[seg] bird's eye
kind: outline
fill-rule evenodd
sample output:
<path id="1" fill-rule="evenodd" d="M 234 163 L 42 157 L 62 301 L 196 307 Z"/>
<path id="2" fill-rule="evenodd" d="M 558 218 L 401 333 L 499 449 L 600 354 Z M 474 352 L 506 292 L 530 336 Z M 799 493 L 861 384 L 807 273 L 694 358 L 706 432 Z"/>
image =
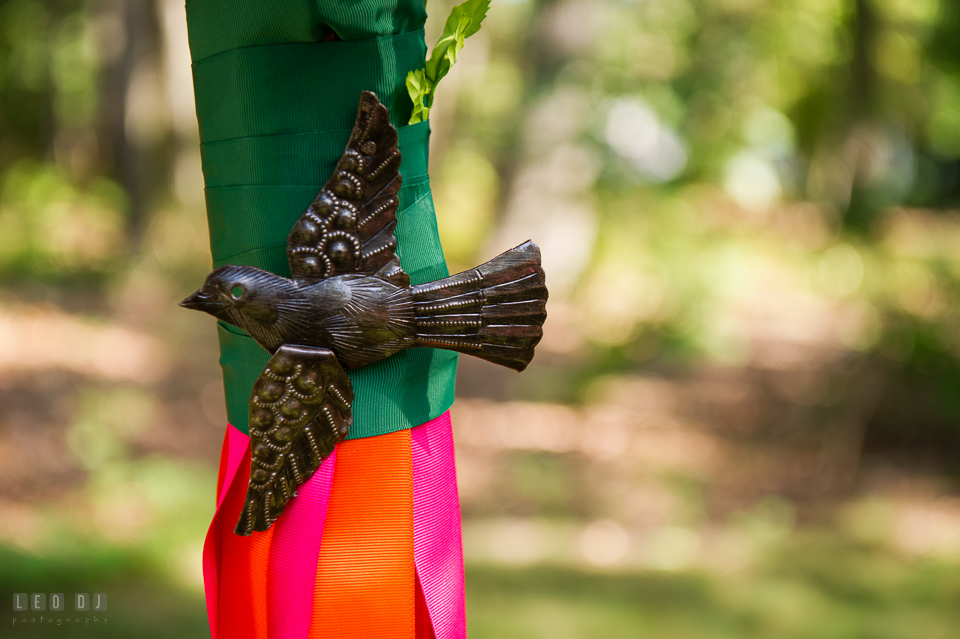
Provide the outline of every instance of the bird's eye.
<path id="1" fill-rule="evenodd" d="M 232 286 L 231 293 L 233 299 L 240 299 L 244 293 L 244 289 L 238 285 Z"/>

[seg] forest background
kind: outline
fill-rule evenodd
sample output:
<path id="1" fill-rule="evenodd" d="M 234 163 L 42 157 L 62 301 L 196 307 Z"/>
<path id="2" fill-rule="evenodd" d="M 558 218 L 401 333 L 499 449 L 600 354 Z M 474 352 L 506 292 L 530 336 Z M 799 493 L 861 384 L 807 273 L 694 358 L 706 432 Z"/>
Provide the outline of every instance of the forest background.
<path id="1" fill-rule="evenodd" d="M 432 113 L 431 174 L 440 230 L 451 271 L 467 268 L 531 237 L 542 246 L 551 295 L 545 335 L 534 364 L 520 376 L 462 357 L 454 417 L 467 566 L 468 619 L 471 637 L 931 639 L 953 637 L 960 624 L 960 118 L 960 4 L 941 0 L 494 0 L 488 17 L 440 88 Z M 70 630 L 71 636 L 177 637 L 207 634 L 200 557 L 210 516 L 225 418 L 213 321 L 175 305 L 204 278 L 210 263 L 184 9 L 181 0 L 0 0 L 0 592 L 107 592 L 112 627 Z M 430 0 L 427 42 L 434 43 L 452 2 Z M 17 628 L 10 636 L 62 636 L 63 628 Z"/>

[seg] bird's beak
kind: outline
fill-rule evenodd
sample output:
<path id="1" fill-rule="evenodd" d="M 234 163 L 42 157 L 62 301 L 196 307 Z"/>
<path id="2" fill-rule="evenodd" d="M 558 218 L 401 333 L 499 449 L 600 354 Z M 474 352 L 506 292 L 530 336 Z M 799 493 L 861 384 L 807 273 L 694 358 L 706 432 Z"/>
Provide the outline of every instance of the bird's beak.
<path id="1" fill-rule="evenodd" d="M 223 302 L 209 295 L 202 289 L 200 289 L 179 303 L 179 306 L 190 309 L 206 312 L 210 314 L 215 314 L 223 309 L 225 305 Z"/>

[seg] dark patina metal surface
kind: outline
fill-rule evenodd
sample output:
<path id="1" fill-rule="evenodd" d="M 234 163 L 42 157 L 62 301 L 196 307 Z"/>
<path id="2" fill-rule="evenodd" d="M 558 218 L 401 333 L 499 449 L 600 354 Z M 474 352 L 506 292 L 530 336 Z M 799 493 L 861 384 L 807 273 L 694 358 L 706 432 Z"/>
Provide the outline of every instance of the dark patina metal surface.
<path id="1" fill-rule="evenodd" d="M 236 532 L 245 535 L 270 528 L 294 493 L 348 432 L 353 394 L 346 372 L 412 347 L 442 348 L 476 356 L 519 371 L 527 366 L 542 335 L 547 295 L 538 247 L 529 241 L 478 267 L 434 282 L 412 287 L 398 260 L 394 233 L 401 180 L 397 132 L 389 121 L 389 113 L 372 92 L 363 92 L 351 138 L 332 176 L 289 233 L 287 254 L 291 270 L 290 280 L 250 266 L 223 266 L 209 274 L 202 288 L 180 303 L 185 307 L 203 311 L 244 330 L 274 356 L 256 383 L 250 401 L 250 435 L 254 453 L 248 495 Z"/>

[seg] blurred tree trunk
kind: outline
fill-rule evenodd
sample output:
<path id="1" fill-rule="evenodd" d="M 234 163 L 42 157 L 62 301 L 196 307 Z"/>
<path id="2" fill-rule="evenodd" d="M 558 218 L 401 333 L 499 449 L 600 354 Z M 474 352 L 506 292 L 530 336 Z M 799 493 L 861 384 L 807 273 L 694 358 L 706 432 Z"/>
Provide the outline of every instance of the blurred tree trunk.
<path id="1" fill-rule="evenodd" d="M 850 80 L 851 94 L 851 115 L 855 122 L 870 117 L 871 103 L 874 94 L 875 84 L 874 70 L 870 61 L 870 50 L 873 44 L 877 18 L 871 5 L 868 0 L 855 0 L 855 9 L 852 15 L 851 31 L 854 37 L 854 54 L 851 65 L 851 76 Z"/>
<path id="2" fill-rule="evenodd" d="M 136 249 L 142 234 L 151 202 L 162 182 L 163 174 L 159 149 L 133 139 L 130 130 L 129 96 L 135 75 L 147 62 L 159 59 L 160 33 L 155 0 L 105 0 L 99 10 L 101 23 L 112 26 L 101 30 L 101 47 L 106 57 L 101 72 L 101 101 L 100 146 L 104 155 L 104 167 L 124 187 L 129 199 L 127 214 L 128 247 L 131 252 Z"/>
<path id="3" fill-rule="evenodd" d="M 549 82 L 558 67 L 555 53 L 551 54 L 548 50 L 544 16 L 544 9 L 549 3 L 544 0 L 534 0 L 534 9 L 530 12 L 531 22 L 524 31 L 526 35 L 523 43 L 517 48 L 523 53 L 515 57 L 524 73 L 523 94 L 520 100 L 521 107 L 519 113 L 524 114 L 529 113 L 531 104 Z M 501 187 L 499 192 L 495 210 L 497 226 L 501 224 L 506 215 L 507 204 L 514 187 L 524 155 L 523 134 L 526 123 L 522 117 L 503 123 L 510 131 L 506 138 L 515 142 L 494 159 L 493 163 L 498 175 Z"/>
<path id="4" fill-rule="evenodd" d="M 871 147 L 876 145 L 875 137 L 881 134 L 873 117 L 876 82 L 876 74 L 870 58 L 877 30 L 877 17 L 869 0 L 855 0 L 850 29 L 854 39 L 854 51 L 849 70 L 849 116 L 839 154 L 846 155 L 851 169 L 851 178 L 843 222 L 844 226 L 853 230 L 867 231 L 873 219 L 880 209 L 867 195 L 873 190 L 866 182 L 871 169 Z"/>

